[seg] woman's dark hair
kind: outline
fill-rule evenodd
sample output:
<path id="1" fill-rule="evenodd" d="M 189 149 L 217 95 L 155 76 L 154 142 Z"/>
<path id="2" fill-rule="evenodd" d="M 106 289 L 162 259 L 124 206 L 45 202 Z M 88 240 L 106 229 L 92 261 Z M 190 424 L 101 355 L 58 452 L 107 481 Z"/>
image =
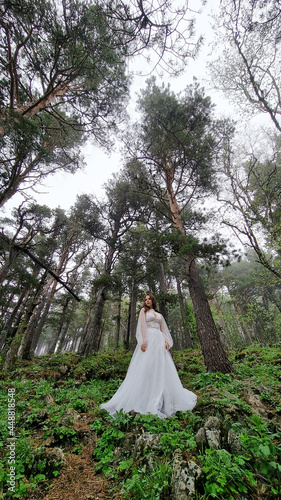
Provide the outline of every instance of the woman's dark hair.
<path id="1" fill-rule="evenodd" d="M 145 295 L 143 306 L 145 310 L 146 313 L 149 309 L 146 305 L 145 302 L 146 297 L 149 296 L 152 302 L 152 306 L 155 311 L 157 308 L 157 303 L 155 298 L 154 295 L 153 295 L 149 292 L 148 291 Z"/>

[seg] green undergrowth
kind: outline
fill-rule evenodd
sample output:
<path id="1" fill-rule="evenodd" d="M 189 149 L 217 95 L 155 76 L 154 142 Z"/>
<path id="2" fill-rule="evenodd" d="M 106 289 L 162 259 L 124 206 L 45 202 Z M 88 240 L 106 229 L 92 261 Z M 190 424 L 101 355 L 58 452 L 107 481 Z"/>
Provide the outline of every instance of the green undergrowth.
<path id="1" fill-rule="evenodd" d="M 197 351 L 174 352 L 173 356 L 180 377 L 184 386 L 198 395 L 198 402 L 193 412 L 180 412 L 168 419 L 160 419 L 154 415 L 125 414 L 121 412 L 112 418 L 98 406 L 111 397 L 124 379 L 132 354 L 122 351 L 103 353 L 84 359 L 73 353 L 61 354 L 36 358 L 31 362 L 18 362 L 16 370 L 11 374 L 1 373 L 0 414 L 0 498 L 43 498 L 51 487 L 54 478 L 59 477 L 63 462 L 58 451 L 80 454 L 85 444 L 77 422 L 85 417 L 88 423 L 88 433 L 97 439 L 93 455 L 95 471 L 109 480 L 112 498 L 136 499 L 169 499 L 173 493 L 173 461 L 176 453 L 180 453 L 186 463 L 192 461 L 200 467 L 202 473 L 196 482 L 196 499 L 277 499 L 281 497 L 281 397 L 281 350 L 279 346 L 266 347 L 254 345 L 246 349 L 228 353 L 235 369 L 231 374 L 205 373 L 202 355 Z M 221 449 L 197 448 L 196 434 L 210 416 L 218 417 L 221 421 L 223 437 L 231 430 L 237 435 L 240 445 L 240 451 L 234 454 L 228 447 L 226 437 Z M 7 418 L 9 389 L 13 390 L 16 411 L 15 432 L 15 491 L 8 491 L 11 454 L 9 445 L 11 436 Z M 144 449 L 141 436 L 152 435 L 155 445 Z"/>

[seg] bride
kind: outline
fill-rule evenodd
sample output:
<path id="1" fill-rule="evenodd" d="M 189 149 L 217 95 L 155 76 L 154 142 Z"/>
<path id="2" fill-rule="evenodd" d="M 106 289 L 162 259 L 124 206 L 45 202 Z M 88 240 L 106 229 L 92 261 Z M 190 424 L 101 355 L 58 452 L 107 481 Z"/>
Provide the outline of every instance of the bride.
<path id="1" fill-rule="evenodd" d="M 99 408 L 107 410 L 111 415 L 121 410 L 125 412 L 133 411 L 143 414 L 155 414 L 162 418 L 169 417 L 179 411 L 192 410 L 198 400 L 195 394 L 183 388 L 169 350 L 173 346 L 173 341 L 166 323 L 162 315 L 156 311 L 156 300 L 152 294 L 147 293 L 145 297 L 143 307 L 140 312 L 137 326 L 136 335 L 138 344 L 132 357 L 125 379 L 113 397 L 106 403 L 102 404 Z"/>

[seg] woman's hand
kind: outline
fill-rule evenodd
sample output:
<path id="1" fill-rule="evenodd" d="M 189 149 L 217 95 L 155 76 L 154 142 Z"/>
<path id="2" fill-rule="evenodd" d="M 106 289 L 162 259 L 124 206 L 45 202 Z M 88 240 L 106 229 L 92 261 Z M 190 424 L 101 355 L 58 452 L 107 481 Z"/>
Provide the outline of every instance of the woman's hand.
<path id="1" fill-rule="evenodd" d="M 146 351 L 147 345 L 148 344 L 143 344 L 141 345 L 141 349 L 144 353 Z"/>
<path id="2" fill-rule="evenodd" d="M 169 350 L 169 345 L 167 341 L 165 341 L 165 348 L 168 352 Z"/>

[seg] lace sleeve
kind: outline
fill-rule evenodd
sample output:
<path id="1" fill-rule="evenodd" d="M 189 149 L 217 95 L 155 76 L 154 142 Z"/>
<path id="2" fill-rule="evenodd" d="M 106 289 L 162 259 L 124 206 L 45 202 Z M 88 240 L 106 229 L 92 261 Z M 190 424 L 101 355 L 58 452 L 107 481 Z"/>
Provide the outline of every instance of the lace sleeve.
<path id="1" fill-rule="evenodd" d="M 163 316 L 161 314 L 161 320 L 160 329 L 163 334 L 165 339 L 168 343 L 170 349 L 173 345 L 173 340 L 172 338 L 166 322 Z"/>
<path id="2" fill-rule="evenodd" d="M 147 344 L 146 325 L 146 319 L 145 312 L 144 308 L 142 308 L 139 315 L 137 326 L 136 335 L 137 341 L 139 345 L 146 344 Z"/>

